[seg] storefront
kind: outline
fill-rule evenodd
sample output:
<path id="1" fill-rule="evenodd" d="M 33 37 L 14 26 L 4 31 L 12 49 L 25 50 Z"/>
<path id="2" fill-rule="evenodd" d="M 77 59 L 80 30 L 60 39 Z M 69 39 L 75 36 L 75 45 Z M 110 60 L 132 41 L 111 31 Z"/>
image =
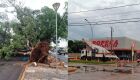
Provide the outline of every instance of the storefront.
<path id="1" fill-rule="evenodd" d="M 91 41 L 92 43 L 93 44 L 103 47 L 108 50 L 111 51 L 116 54 L 119 59 L 122 59 L 129 60 L 127 59 L 131 60 L 132 59 L 132 52 L 134 52 L 134 57 L 133 58 L 136 60 L 140 54 L 137 53 L 140 52 L 140 41 L 135 40 L 127 37 L 113 37 L 111 42 L 111 38 L 107 37 L 109 38 L 105 38 L 95 39 Z"/>

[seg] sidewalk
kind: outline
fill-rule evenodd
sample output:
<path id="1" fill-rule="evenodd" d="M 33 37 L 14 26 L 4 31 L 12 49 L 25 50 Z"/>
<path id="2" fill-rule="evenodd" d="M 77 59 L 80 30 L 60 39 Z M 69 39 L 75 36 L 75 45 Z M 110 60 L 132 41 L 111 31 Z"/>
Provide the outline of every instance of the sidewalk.
<path id="1" fill-rule="evenodd" d="M 38 66 L 35 66 L 37 67 L 31 65 L 27 66 L 26 67 L 25 71 L 24 71 L 22 76 L 23 78 L 21 79 L 26 80 L 68 80 L 68 75 L 67 68 L 60 68 L 60 67 L 56 69 L 57 68 L 52 68 L 47 65 L 42 65 L 38 64 Z"/>

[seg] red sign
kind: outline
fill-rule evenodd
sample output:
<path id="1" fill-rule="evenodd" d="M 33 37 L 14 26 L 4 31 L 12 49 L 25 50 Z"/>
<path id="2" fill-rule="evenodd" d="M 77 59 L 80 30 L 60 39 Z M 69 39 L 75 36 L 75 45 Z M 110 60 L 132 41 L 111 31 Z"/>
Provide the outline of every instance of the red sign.
<path id="1" fill-rule="evenodd" d="M 111 40 L 113 41 L 109 40 L 95 40 L 97 41 L 92 41 L 93 44 L 106 48 L 110 48 L 111 46 L 111 41 L 112 43 L 112 47 L 114 48 L 118 47 L 118 40 Z"/>

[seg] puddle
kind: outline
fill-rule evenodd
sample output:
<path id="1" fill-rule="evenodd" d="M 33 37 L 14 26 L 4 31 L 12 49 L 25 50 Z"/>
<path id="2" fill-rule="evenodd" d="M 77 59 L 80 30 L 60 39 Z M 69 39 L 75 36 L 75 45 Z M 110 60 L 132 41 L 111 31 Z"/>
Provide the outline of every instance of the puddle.
<path id="1" fill-rule="evenodd" d="M 69 79 L 72 80 L 92 80 L 90 79 L 95 80 L 139 80 L 140 70 L 140 64 L 134 64 L 133 66 L 130 64 L 123 67 L 112 66 L 108 65 L 110 66 L 98 65 L 93 65 L 77 64 L 72 64 L 72 67 L 76 68 L 77 70 L 74 72 L 70 74 L 69 75 Z"/>
<path id="2" fill-rule="evenodd" d="M 74 71 L 76 72 L 74 73 L 85 72 L 90 72 L 97 71 L 97 69 L 93 66 L 68 66 L 71 67 L 78 69 Z"/>
<path id="3" fill-rule="evenodd" d="M 140 70 L 139 72 L 134 68 L 137 68 L 137 66 L 132 67 L 132 66 L 123 67 L 122 69 L 122 67 L 109 69 L 110 68 L 102 68 L 104 67 L 100 68 L 92 66 L 70 66 L 68 67 L 73 67 L 77 69 L 77 70 L 74 71 L 74 73 L 81 73 L 94 72 L 107 72 L 118 73 L 129 74 L 136 73 L 140 73 Z"/>

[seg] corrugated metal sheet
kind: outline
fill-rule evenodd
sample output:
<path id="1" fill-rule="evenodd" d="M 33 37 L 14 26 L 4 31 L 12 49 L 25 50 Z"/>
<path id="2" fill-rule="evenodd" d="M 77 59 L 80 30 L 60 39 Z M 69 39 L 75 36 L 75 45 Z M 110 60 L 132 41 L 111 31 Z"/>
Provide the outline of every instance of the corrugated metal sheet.
<path id="1" fill-rule="evenodd" d="M 86 41 L 87 46 L 88 45 L 93 49 L 97 48 L 99 51 L 98 53 L 110 53 L 108 50 L 104 48 L 94 44 L 93 45 L 91 41 Z"/>

